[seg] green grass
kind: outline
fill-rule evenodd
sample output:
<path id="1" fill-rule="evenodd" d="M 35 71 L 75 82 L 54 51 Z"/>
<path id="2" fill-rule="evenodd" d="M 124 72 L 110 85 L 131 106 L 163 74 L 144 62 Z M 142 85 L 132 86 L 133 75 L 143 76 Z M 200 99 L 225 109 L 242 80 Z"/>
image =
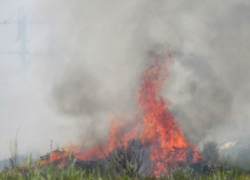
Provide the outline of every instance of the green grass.
<path id="1" fill-rule="evenodd" d="M 78 167 L 75 167 L 73 163 L 67 167 L 57 166 L 51 164 L 40 168 L 36 167 L 32 161 L 31 155 L 25 161 L 22 167 L 11 167 L 4 169 L 0 170 L 0 180 L 197 180 L 250 180 L 250 172 L 236 166 L 229 169 L 225 169 L 222 165 L 216 168 L 211 168 L 206 172 L 195 172 L 190 168 L 188 167 L 184 169 L 180 168 L 177 168 L 171 171 L 170 174 L 160 177 L 158 177 L 147 175 L 136 177 L 126 175 L 126 173 L 121 174 L 112 172 L 104 169 L 100 170 L 98 167 L 93 170 L 84 170 Z"/>
<path id="2" fill-rule="evenodd" d="M 0 180 L 189 180 L 193 179 L 202 180 L 227 180 L 225 179 L 232 180 L 250 180 L 250 173 L 241 169 L 236 167 L 229 170 L 223 170 L 223 169 L 216 171 L 212 171 L 204 173 L 194 173 L 192 169 L 189 168 L 183 169 L 178 168 L 172 171 L 170 175 L 166 175 L 162 177 L 147 176 L 135 177 L 130 177 L 125 175 L 113 174 L 106 172 L 101 174 L 98 169 L 90 171 L 84 170 L 77 168 L 72 165 L 66 168 L 61 167 L 57 167 L 50 165 L 42 169 L 33 167 L 32 165 L 27 166 L 25 171 L 21 168 L 17 167 L 13 168 L 5 169 L 0 172 Z"/>

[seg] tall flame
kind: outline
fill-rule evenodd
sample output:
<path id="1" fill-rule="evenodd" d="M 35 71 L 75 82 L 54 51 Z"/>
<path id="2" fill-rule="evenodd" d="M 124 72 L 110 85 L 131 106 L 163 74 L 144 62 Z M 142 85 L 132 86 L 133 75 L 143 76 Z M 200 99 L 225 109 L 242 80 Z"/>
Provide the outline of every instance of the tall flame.
<path id="1" fill-rule="evenodd" d="M 175 166 L 175 162 L 182 161 L 186 161 L 186 155 L 187 143 L 184 136 L 174 118 L 169 111 L 166 105 L 168 101 L 158 94 L 163 88 L 164 83 L 168 76 L 168 71 L 165 64 L 165 61 L 159 61 L 157 59 L 155 65 L 144 71 L 142 78 L 142 84 L 137 94 L 137 98 L 139 105 L 143 112 L 142 118 L 144 122 L 144 126 L 143 131 L 141 136 L 143 141 L 152 143 L 150 148 L 151 152 L 150 158 L 152 162 L 156 168 L 155 174 L 158 175 L 167 171 L 168 170 L 168 166 L 174 163 L 173 166 Z"/>

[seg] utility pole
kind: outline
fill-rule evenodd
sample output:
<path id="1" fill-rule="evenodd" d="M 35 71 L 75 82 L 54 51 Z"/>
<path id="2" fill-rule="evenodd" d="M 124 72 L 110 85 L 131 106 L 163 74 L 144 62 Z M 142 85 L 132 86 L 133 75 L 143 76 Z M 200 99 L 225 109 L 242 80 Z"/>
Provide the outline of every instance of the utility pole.
<path id="1" fill-rule="evenodd" d="M 26 46 L 27 42 L 26 31 L 26 16 L 23 8 L 19 8 L 18 11 L 18 34 L 17 41 L 20 41 L 21 45 L 20 49 L 22 50 L 20 52 L 22 63 L 24 74 L 26 73 L 27 62 L 26 57 L 28 53 L 27 50 Z"/>
<path id="2" fill-rule="evenodd" d="M 0 52 L 0 54 L 20 54 L 22 63 L 22 69 L 24 74 L 24 78 L 26 75 L 27 59 L 26 59 L 28 52 L 26 47 L 27 43 L 26 22 L 26 16 L 24 10 L 24 8 L 19 8 L 18 11 L 18 17 L 17 21 L 5 21 L 0 23 L 0 25 L 6 25 L 14 23 L 17 23 L 18 33 L 18 35 L 16 41 L 19 41 L 20 43 L 20 51 L 18 52 Z"/>

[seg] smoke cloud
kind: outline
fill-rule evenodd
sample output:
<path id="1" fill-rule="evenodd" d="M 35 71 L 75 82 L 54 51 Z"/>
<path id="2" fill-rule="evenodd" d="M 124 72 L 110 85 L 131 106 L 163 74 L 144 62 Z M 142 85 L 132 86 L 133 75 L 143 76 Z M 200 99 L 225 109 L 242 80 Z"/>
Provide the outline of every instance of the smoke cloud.
<path id="1" fill-rule="evenodd" d="M 14 102 L 20 102 L 6 110 L 5 114 L 17 104 L 26 104 L 23 107 L 33 107 L 39 99 L 41 103 L 34 112 L 34 116 L 28 116 L 27 122 L 31 122 L 32 117 L 37 121 L 36 126 L 30 125 L 37 133 L 37 142 L 43 145 L 51 138 L 61 145 L 69 140 L 89 146 L 97 141 L 105 139 L 108 133 L 109 119 L 117 113 L 131 111 L 136 108 L 135 94 L 140 84 L 140 76 L 142 71 L 153 63 L 154 59 L 150 56 L 151 52 L 161 55 L 169 51 L 174 52 L 174 62 L 170 67 L 170 76 L 162 93 L 170 101 L 169 108 L 188 137 L 198 143 L 202 143 L 207 140 L 222 140 L 229 137 L 246 135 L 245 131 L 238 132 L 236 127 L 249 127 L 249 89 L 250 63 L 249 58 L 250 3 L 246 0 L 235 1 L 230 0 L 225 3 L 213 0 L 208 2 L 194 0 L 173 2 L 160 0 L 154 1 L 147 0 L 107 1 L 96 0 L 88 1 L 51 1 L 45 0 L 34 3 L 30 12 L 36 19 L 42 19 L 45 23 L 31 28 L 35 38 L 30 48 L 34 53 L 29 57 L 31 64 L 30 76 L 27 88 L 23 90 L 23 95 L 34 90 L 33 96 L 27 95 L 27 99 L 16 100 L 14 96 Z M 6 115 L 6 119 L 19 117 L 17 113 Z M 47 135 L 41 136 L 48 129 Z M 25 136 L 32 134 L 27 132 Z M 27 108 L 23 112 L 27 112 Z"/>

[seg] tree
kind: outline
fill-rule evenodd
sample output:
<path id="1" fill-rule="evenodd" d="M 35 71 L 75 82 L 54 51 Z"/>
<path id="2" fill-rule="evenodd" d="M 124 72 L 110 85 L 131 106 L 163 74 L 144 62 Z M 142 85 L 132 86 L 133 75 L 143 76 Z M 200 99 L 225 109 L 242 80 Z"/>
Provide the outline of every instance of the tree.
<path id="1" fill-rule="evenodd" d="M 210 142 L 206 142 L 203 146 L 203 150 L 202 153 L 203 157 L 207 160 L 207 162 L 212 164 L 217 163 L 219 159 L 219 155 L 218 144 L 214 141 L 208 141 Z"/>

